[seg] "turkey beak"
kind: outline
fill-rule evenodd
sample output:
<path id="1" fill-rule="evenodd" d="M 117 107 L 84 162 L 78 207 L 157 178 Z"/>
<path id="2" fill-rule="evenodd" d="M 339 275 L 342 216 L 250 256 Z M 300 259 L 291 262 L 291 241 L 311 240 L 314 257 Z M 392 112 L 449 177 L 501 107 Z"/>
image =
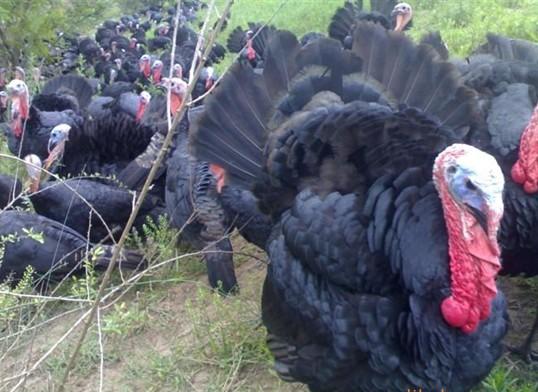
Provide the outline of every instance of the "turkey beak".
<path id="1" fill-rule="evenodd" d="M 49 139 L 49 155 L 44 162 L 44 169 L 47 170 L 52 166 L 54 162 L 58 160 L 61 156 L 62 158 L 65 148 L 65 140 L 59 141 L 61 142 L 51 144 Z"/>
<path id="2" fill-rule="evenodd" d="M 394 31 L 401 32 L 405 26 L 404 23 L 404 16 L 402 13 L 398 12 L 396 18 L 396 25 L 394 29 Z"/>
<path id="3" fill-rule="evenodd" d="M 402 32 L 409 23 L 412 17 L 412 11 L 409 6 L 409 8 L 403 9 L 397 9 L 393 11 L 393 15 L 396 14 L 396 25 L 393 31 Z"/>
<path id="4" fill-rule="evenodd" d="M 49 138 L 47 148 L 49 154 L 51 154 L 51 153 L 56 146 L 57 145 L 57 141 L 52 139 L 53 138 Z"/>
<path id="5" fill-rule="evenodd" d="M 50 134 L 47 147 L 49 154 L 52 154 L 55 150 L 62 149 L 62 153 L 65 143 L 68 139 L 70 130 L 71 130 L 71 126 L 64 124 L 60 124 L 53 129 Z"/>
<path id="6" fill-rule="evenodd" d="M 487 213 L 478 209 L 467 204 L 466 205 L 470 212 L 475 218 L 477 222 L 482 228 L 487 235 L 488 235 L 488 220 Z"/>

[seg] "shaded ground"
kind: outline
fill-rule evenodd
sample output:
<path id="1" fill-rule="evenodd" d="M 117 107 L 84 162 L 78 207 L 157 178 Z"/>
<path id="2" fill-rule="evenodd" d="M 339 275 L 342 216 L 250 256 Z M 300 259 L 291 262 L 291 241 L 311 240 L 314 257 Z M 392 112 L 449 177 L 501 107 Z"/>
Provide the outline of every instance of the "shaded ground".
<path id="1" fill-rule="evenodd" d="M 103 362 L 103 391 L 281 391 L 286 392 L 307 390 L 300 385 L 282 383 L 271 369 L 271 358 L 265 346 L 265 331 L 261 324 L 259 305 L 265 266 L 260 260 L 265 258 L 262 252 L 236 239 L 236 247 L 242 254 L 236 257 L 238 264 L 237 273 L 241 288 L 240 296 L 225 299 L 208 291 L 203 268 L 188 276 L 173 268 L 151 278 L 137 291 L 132 291 L 108 311 L 101 315 L 104 351 Z M 520 343 L 533 320 L 536 297 L 536 284 L 522 279 L 502 279 L 500 285 L 509 297 L 510 311 L 513 327 L 507 339 L 513 345 Z M 538 391 L 538 374 L 536 366 L 531 366 L 506 355 L 479 391 Z M 66 391 L 99 391 L 101 357 L 97 328 L 93 327 L 84 345 Z M 23 348 L 0 363 L 0 375 L 15 374 L 15 369 L 21 369 L 32 347 L 32 363 L 50 348 L 74 322 L 77 317 L 67 316 L 40 330 L 30 347 L 26 340 Z M 55 391 L 63 373 L 73 340 L 69 339 L 68 343 L 60 346 L 57 353 L 48 358 L 34 375 L 28 379 L 23 390 L 41 392 Z M 7 382 L 0 386 L 0 391 L 11 389 L 14 384 Z M 182 283 L 165 282 L 168 278 Z M 59 306 L 58 311 L 67 309 Z"/>

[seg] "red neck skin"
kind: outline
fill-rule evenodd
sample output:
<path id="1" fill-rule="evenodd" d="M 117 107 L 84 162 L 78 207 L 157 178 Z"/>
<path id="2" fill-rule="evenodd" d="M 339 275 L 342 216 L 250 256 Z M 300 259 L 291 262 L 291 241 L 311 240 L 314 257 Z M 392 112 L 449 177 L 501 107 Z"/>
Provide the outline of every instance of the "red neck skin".
<path id="1" fill-rule="evenodd" d="M 161 81 L 162 76 L 161 74 L 161 70 L 157 68 L 153 71 L 153 83 L 155 84 L 159 84 Z"/>
<path id="2" fill-rule="evenodd" d="M 141 67 L 141 71 L 147 79 L 151 74 L 151 68 L 148 62 L 144 62 Z"/>
<path id="3" fill-rule="evenodd" d="M 22 134 L 24 125 L 23 122 L 28 118 L 29 108 L 28 102 L 27 98 L 25 94 L 21 94 L 21 95 L 12 99 L 12 123 L 11 127 L 14 134 L 16 138 L 20 138 Z"/>
<path id="4" fill-rule="evenodd" d="M 34 178 L 31 179 L 31 180 L 29 189 L 31 193 L 35 193 L 39 191 L 40 187 L 40 178 L 38 177 Z"/>
<path id="5" fill-rule="evenodd" d="M 442 174 L 436 173 L 435 175 L 440 197 L 442 202 L 448 237 L 451 281 L 451 296 L 444 299 L 441 305 L 441 312 L 445 321 L 452 327 L 460 329 L 463 333 L 470 334 L 476 330 L 480 321 L 488 318 L 491 311 L 491 301 L 495 298 L 497 291 L 495 280 L 497 274 L 501 267 L 500 262 L 500 250 L 496 241 L 497 230 L 499 225 L 500 217 L 488 212 L 488 232 L 493 233 L 488 236 L 471 214 L 463 210 L 454 200 L 450 194 Z"/>
<path id="6" fill-rule="evenodd" d="M 205 90 L 207 91 L 213 86 L 213 82 L 212 78 L 208 78 L 207 80 L 206 78 L 205 86 Z"/>
<path id="7" fill-rule="evenodd" d="M 225 186 L 226 182 L 226 173 L 225 169 L 216 164 L 210 164 L 209 167 L 210 170 L 215 177 L 216 179 L 216 184 L 217 192 L 220 193 L 222 192 L 222 188 Z"/>
<path id="8" fill-rule="evenodd" d="M 251 61 L 255 60 L 256 56 L 256 52 L 253 47 L 252 44 L 252 39 L 248 39 L 247 42 L 246 48 L 247 58 L 250 62 Z"/>
<path id="9" fill-rule="evenodd" d="M 44 162 L 44 166 L 43 166 L 45 170 L 48 170 L 56 160 L 60 159 L 65 149 L 65 146 L 66 140 L 63 140 L 50 151 L 49 155 Z"/>
<path id="10" fill-rule="evenodd" d="M 137 112 L 136 113 L 135 120 L 138 124 L 140 122 L 144 114 L 146 107 L 146 103 L 145 103 L 141 101 L 138 106 Z"/>
<path id="11" fill-rule="evenodd" d="M 409 22 L 410 17 L 408 16 L 410 15 L 398 14 L 396 17 L 396 25 L 394 29 L 394 31 L 398 32 L 402 32 L 405 28 Z"/>
<path id="12" fill-rule="evenodd" d="M 173 117 L 177 112 L 178 112 L 183 100 L 181 96 L 177 94 L 172 93 L 171 95 L 170 110 Z"/>
<path id="13" fill-rule="evenodd" d="M 538 140 L 538 105 L 534 110 L 534 111 L 529 123 L 522 134 L 519 147 L 519 157 L 518 159 L 512 168 L 511 175 L 514 182 L 523 186 L 524 191 L 530 194 L 538 192 L 538 143 L 535 142 Z"/>

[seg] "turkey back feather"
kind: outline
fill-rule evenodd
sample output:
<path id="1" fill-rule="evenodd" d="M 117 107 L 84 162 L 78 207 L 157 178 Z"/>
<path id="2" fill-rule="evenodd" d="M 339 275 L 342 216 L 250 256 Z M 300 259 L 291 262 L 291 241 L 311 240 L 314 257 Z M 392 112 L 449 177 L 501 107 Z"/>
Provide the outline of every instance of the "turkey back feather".
<path id="1" fill-rule="evenodd" d="M 394 8 L 397 4 L 398 2 L 395 0 L 372 0 L 370 1 L 371 5 L 371 9 L 372 11 L 376 11 L 381 14 L 387 16 L 391 15 L 391 13 Z"/>
<path id="2" fill-rule="evenodd" d="M 85 109 L 91 101 L 93 93 L 92 87 L 86 79 L 86 78 L 76 75 L 62 75 L 54 78 L 47 82 L 43 88 L 42 94 L 54 94 L 71 96 L 75 98 L 80 109 Z"/>
<path id="3" fill-rule="evenodd" d="M 66 110 L 71 110 L 75 112 L 79 112 L 79 107 L 75 98 L 71 96 L 67 96 L 54 94 L 37 94 L 32 100 L 32 107 L 40 111 L 51 112 L 58 112 Z"/>
<path id="4" fill-rule="evenodd" d="M 477 52 L 492 54 L 498 58 L 504 60 L 518 60 L 538 64 L 538 45 L 528 41 L 520 39 L 514 39 L 491 33 L 487 33 L 487 37 L 488 43 L 482 46 Z"/>
<path id="5" fill-rule="evenodd" d="M 449 59 L 449 52 L 447 47 L 443 40 L 439 31 L 433 31 L 435 32 L 430 32 L 424 35 L 420 40 L 420 44 L 424 44 L 429 45 L 434 48 L 441 59 L 445 61 Z"/>

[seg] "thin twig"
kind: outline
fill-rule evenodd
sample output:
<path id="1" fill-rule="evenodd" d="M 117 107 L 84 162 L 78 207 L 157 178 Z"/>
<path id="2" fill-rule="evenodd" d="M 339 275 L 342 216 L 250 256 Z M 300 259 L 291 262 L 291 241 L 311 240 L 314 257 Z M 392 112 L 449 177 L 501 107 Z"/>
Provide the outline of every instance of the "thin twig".
<path id="1" fill-rule="evenodd" d="M 100 310 L 98 307 L 97 314 L 97 323 L 98 337 L 100 353 L 100 366 L 99 387 L 99 392 L 102 392 L 104 383 L 104 352 L 103 341 L 101 323 Z"/>
<path id="2" fill-rule="evenodd" d="M 53 346 L 37 361 L 34 364 L 30 369 L 26 371 L 21 374 L 3 379 L 2 382 L 6 382 L 14 380 L 23 377 L 10 391 L 13 392 L 25 381 L 26 377 L 35 371 L 48 356 L 53 352 L 54 352 L 59 345 L 79 326 L 90 313 L 91 309 L 84 313 L 67 332 L 65 332 L 59 340 L 53 344 Z"/>
<path id="3" fill-rule="evenodd" d="M 4 295 L 16 297 L 21 298 L 28 298 L 37 299 L 45 301 L 50 301 L 71 302 L 86 303 L 90 303 L 93 301 L 86 299 L 82 299 L 66 297 L 56 297 L 41 295 L 36 295 L 17 293 L 6 291 L 0 290 L 0 295 Z"/>
<path id="4" fill-rule="evenodd" d="M 104 227 L 108 234 L 112 239 L 113 243 L 114 242 L 112 230 L 109 227 L 107 223 L 102 216 L 93 206 L 89 201 L 74 188 L 58 176 L 55 174 L 41 167 L 30 162 L 27 162 L 20 158 L 11 155 L 0 153 L 0 158 L 5 158 L 14 160 L 28 165 L 47 174 L 48 176 L 56 179 L 58 183 L 52 184 L 46 188 L 62 185 L 66 187 L 69 190 L 76 196 L 82 200 L 88 207 L 97 217 Z M 13 200 L 2 210 L 0 210 L 0 213 L 12 207 L 13 205 L 21 196 L 19 196 Z M 82 179 L 86 177 L 80 176 L 74 178 L 78 179 Z M 37 194 L 43 192 L 43 190 L 40 190 L 34 193 Z"/>
<path id="5" fill-rule="evenodd" d="M 218 86 L 220 82 L 223 78 L 231 69 L 231 65 L 217 78 L 217 79 L 209 89 L 204 93 L 195 99 L 190 101 L 187 105 L 191 106 L 203 100 L 207 96 Z M 253 40 L 272 22 L 283 7 L 287 4 L 289 0 L 283 0 L 271 16 L 268 21 L 263 24 L 261 28 L 257 30 L 252 39 Z M 234 56 L 232 61 L 232 65 L 238 60 L 247 46 L 245 43 L 245 46 Z"/>

